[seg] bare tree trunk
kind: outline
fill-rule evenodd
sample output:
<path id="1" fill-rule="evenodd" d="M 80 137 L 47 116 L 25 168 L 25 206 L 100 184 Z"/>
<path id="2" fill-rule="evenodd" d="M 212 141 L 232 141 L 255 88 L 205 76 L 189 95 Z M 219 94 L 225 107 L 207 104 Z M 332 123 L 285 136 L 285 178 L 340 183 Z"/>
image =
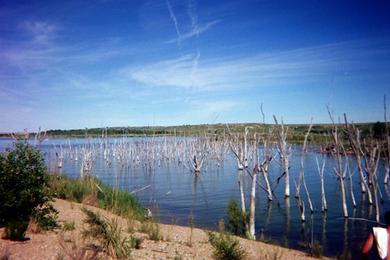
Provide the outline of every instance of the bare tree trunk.
<path id="1" fill-rule="evenodd" d="M 344 114 L 344 119 L 349 141 L 354 153 L 356 160 L 359 173 L 360 181 L 361 193 L 367 193 L 370 206 L 373 202 L 372 201 L 372 195 L 369 188 L 367 181 L 364 175 L 364 171 L 362 165 L 362 158 L 363 152 L 361 147 L 360 138 L 360 133 L 359 129 L 353 127 L 352 130 L 348 123 L 346 114 Z"/>
<path id="2" fill-rule="evenodd" d="M 387 113 L 386 98 L 386 94 L 384 97 L 384 114 L 385 132 L 386 138 L 387 152 L 385 160 L 385 166 L 384 179 L 384 183 L 387 184 L 388 182 L 390 171 L 390 137 L 389 128 L 387 120 Z"/>
<path id="3" fill-rule="evenodd" d="M 342 178 L 338 178 L 340 179 L 340 183 L 342 195 L 342 200 L 343 210 L 344 218 L 348 218 L 348 211 L 346 201 L 346 194 L 345 189 L 344 182 Z"/>
<path id="4" fill-rule="evenodd" d="M 353 179 L 352 181 L 353 176 L 351 172 L 349 162 L 347 157 L 345 153 L 345 156 L 347 161 L 346 166 L 348 171 L 350 184 L 350 192 L 353 205 L 354 208 L 356 208 L 356 202 L 353 190 Z"/>
<path id="5" fill-rule="evenodd" d="M 258 165 L 256 165 L 253 171 L 252 178 L 252 184 L 250 200 L 250 204 L 249 221 L 249 231 L 248 238 L 253 240 L 257 239 L 255 237 L 255 204 L 256 192 L 257 180 L 257 176 L 259 171 L 258 169 Z"/>
<path id="6" fill-rule="evenodd" d="M 289 153 L 286 140 L 287 138 L 287 129 L 286 131 L 284 127 L 283 120 L 281 123 L 279 128 L 279 125 L 276 116 L 273 116 L 276 126 L 277 124 L 278 139 L 280 154 L 282 165 L 283 172 L 285 179 L 285 197 L 289 197 L 290 195 L 290 191 L 289 172 Z"/>
<path id="7" fill-rule="evenodd" d="M 296 195 L 300 196 L 300 187 L 301 183 L 303 183 L 308 200 L 310 210 L 312 214 L 314 211 L 312 203 L 309 192 L 307 188 L 307 187 L 304 174 L 304 158 L 306 150 L 308 136 L 309 136 L 312 127 L 312 123 L 311 123 L 307 132 L 305 135 L 304 141 L 301 153 L 301 157 L 300 166 L 301 166 L 300 171 L 300 176 L 298 185 Z"/>
<path id="8" fill-rule="evenodd" d="M 289 163 L 288 158 L 284 157 L 283 158 L 283 162 L 285 177 L 285 197 L 289 197 L 290 195 L 290 191 L 289 174 Z"/>
<path id="9" fill-rule="evenodd" d="M 301 222 L 305 222 L 305 204 L 303 200 L 299 197 L 297 200 L 298 200 L 298 205 L 300 209 L 301 215 Z"/>
<path id="10" fill-rule="evenodd" d="M 330 111 L 329 107 L 327 107 L 328 111 L 328 113 L 333 124 L 332 136 L 335 144 L 336 154 L 336 158 L 337 166 L 336 173 L 338 177 L 340 184 L 341 193 L 342 197 L 342 204 L 343 214 L 344 218 L 348 218 L 348 210 L 347 206 L 346 197 L 345 185 L 343 177 L 344 177 L 342 166 L 341 157 L 341 148 L 342 144 L 339 139 L 338 129 L 334 122 L 333 117 Z"/>
<path id="11" fill-rule="evenodd" d="M 245 198 L 243 186 L 243 171 L 241 170 L 238 171 L 239 177 L 239 186 L 241 202 L 241 207 L 242 213 L 246 214 Z"/>
<path id="12" fill-rule="evenodd" d="M 263 161 L 267 163 L 262 165 L 261 169 L 260 169 L 263 175 L 265 183 L 266 183 L 266 189 L 268 200 L 268 201 L 272 201 L 273 199 L 272 189 L 269 181 L 268 174 L 269 165 L 273 157 L 271 157 L 270 152 L 270 146 L 269 148 L 270 138 L 272 133 L 272 129 L 266 130 L 265 117 L 262 104 L 261 103 L 260 110 L 262 115 L 263 121 L 263 136 Z"/>
<path id="13" fill-rule="evenodd" d="M 365 155 L 365 166 L 372 184 L 373 194 L 374 194 L 375 216 L 376 221 L 379 222 L 380 218 L 379 206 L 378 193 L 378 186 L 377 171 L 380 158 L 380 148 L 378 144 L 379 143 L 374 144 L 371 142 L 369 153 L 369 157 Z"/>
<path id="14" fill-rule="evenodd" d="M 319 163 L 317 158 L 316 156 L 316 160 L 319 176 L 320 174 L 321 190 L 321 211 L 324 212 L 327 210 L 327 203 L 325 194 L 324 181 L 324 176 L 325 162 L 324 158 L 322 161 L 322 165 L 320 169 Z"/>
<path id="15" fill-rule="evenodd" d="M 266 186 L 267 196 L 269 201 L 272 201 L 273 199 L 271 186 L 268 178 L 268 174 L 269 164 L 272 159 L 269 153 L 269 151 L 268 140 L 264 139 L 264 162 L 266 162 L 267 163 L 263 163 L 263 167 L 260 169 L 263 175 Z"/>
<path id="16" fill-rule="evenodd" d="M 243 155 L 243 159 L 244 165 L 242 165 L 246 168 L 248 168 L 248 153 L 247 140 L 247 136 L 249 132 L 248 127 L 245 127 L 244 134 L 244 144 Z"/>

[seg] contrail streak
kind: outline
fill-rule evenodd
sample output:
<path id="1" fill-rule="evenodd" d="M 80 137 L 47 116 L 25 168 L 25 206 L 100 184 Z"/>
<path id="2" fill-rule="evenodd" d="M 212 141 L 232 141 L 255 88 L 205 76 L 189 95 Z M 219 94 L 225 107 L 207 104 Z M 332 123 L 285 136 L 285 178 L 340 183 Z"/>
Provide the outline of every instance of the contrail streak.
<path id="1" fill-rule="evenodd" d="M 177 20 L 172 8 L 171 4 L 170 4 L 169 0 L 166 1 L 168 9 L 170 14 L 170 18 L 171 18 L 175 26 L 176 31 L 178 39 L 177 40 L 179 46 L 181 46 L 181 34 L 179 29 Z"/>
<path id="2" fill-rule="evenodd" d="M 191 23 L 192 31 L 195 32 L 197 39 L 199 36 L 198 21 L 197 10 L 196 3 L 193 1 L 195 0 L 189 0 L 188 2 L 187 11 L 189 16 L 191 20 Z"/>

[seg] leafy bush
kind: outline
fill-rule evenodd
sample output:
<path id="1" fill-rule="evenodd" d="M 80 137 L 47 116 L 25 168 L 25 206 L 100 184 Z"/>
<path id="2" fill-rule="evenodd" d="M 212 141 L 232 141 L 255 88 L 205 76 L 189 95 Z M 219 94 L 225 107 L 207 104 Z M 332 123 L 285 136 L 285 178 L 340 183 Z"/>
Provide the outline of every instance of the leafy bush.
<path id="1" fill-rule="evenodd" d="M 23 239 L 31 217 L 38 209 L 48 203 L 51 199 L 48 187 L 48 176 L 42 155 L 39 151 L 29 145 L 25 142 L 19 142 L 15 144 L 13 149 L 6 152 L 0 156 L 0 225 L 5 225 L 5 236 L 11 239 L 21 240 Z"/>
<path id="2" fill-rule="evenodd" d="M 235 260 L 242 259 L 244 258 L 246 254 L 244 250 L 240 247 L 239 242 L 238 240 L 229 235 L 221 233 L 217 233 L 210 232 L 208 233 L 209 239 L 209 241 L 214 248 L 214 256 L 216 259 L 223 260 Z"/>
<path id="3" fill-rule="evenodd" d="M 228 204 L 227 210 L 228 217 L 227 230 L 231 233 L 235 235 L 242 236 L 244 236 L 246 232 L 246 224 L 248 220 L 247 216 L 248 215 L 243 213 L 237 204 L 235 200 L 231 199 Z"/>
<path id="4" fill-rule="evenodd" d="M 50 204 L 47 203 L 42 206 L 36 208 L 34 211 L 32 216 L 34 220 L 42 230 L 52 230 L 57 227 L 59 226 L 57 222 L 58 215 L 58 211 Z"/>

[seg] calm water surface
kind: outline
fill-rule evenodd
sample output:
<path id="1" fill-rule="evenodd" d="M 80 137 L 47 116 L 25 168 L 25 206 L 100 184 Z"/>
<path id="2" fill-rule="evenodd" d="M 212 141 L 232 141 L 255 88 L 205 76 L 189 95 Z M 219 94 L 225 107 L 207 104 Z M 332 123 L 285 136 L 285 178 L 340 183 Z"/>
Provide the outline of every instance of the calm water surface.
<path id="1" fill-rule="evenodd" d="M 76 178 L 80 176 L 81 158 L 75 159 L 76 152 L 80 152 L 86 145 L 96 145 L 96 155 L 93 162 L 93 174 L 106 183 L 124 190 L 133 191 L 150 185 L 150 187 L 136 193 L 136 197 L 157 216 L 161 223 L 188 225 L 189 215 L 194 215 L 194 226 L 215 229 L 219 220 L 226 217 L 225 210 L 229 200 L 233 197 L 239 203 L 238 175 L 237 164 L 232 154 L 226 153 L 223 162 L 218 165 L 212 158 L 207 161 L 200 175 L 196 177 L 189 169 L 177 161 L 157 160 L 152 164 L 141 161 L 130 161 L 122 165 L 117 155 L 110 154 L 104 159 L 103 150 L 99 148 L 100 139 L 46 139 L 39 148 L 44 152 L 46 162 L 50 171 L 57 172 Z M 275 162 L 271 163 L 270 176 L 272 186 L 276 187 L 275 191 L 276 199 L 269 204 L 265 192 L 259 188 L 257 189 L 256 212 L 256 235 L 258 239 L 264 239 L 284 246 L 301 249 L 310 241 L 311 237 L 322 245 L 325 255 L 333 256 L 348 255 L 354 258 L 358 256 L 358 252 L 372 224 L 367 222 L 355 220 L 344 220 L 342 216 L 341 202 L 338 181 L 333 170 L 335 166 L 332 157 L 326 156 L 325 180 L 325 186 L 328 205 L 328 211 L 325 215 L 321 213 L 320 181 L 315 158 L 321 159 L 323 155 L 317 153 L 318 147 L 313 146 L 309 149 L 305 161 L 305 173 L 307 185 L 315 207 L 315 212 L 312 216 L 306 209 L 306 222 L 301 224 L 299 211 L 295 198 L 284 199 L 284 179 L 277 185 L 276 180 L 281 174 L 280 166 Z M 350 216 L 356 218 L 365 218 L 373 220 L 375 216 L 375 209 L 367 205 L 367 198 L 360 193 L 358 176 L 357 172 L 353 175 L 355 196 L 358 207 L 354 209 L 348 192 L 348 207 Z M 291 194 L 294 195 L 294 179 L 298 178 L 300 159 L 300 146 L 294 146 L 290 162 L 290 182 Z M 381 212 L 390 210 L 389 197 L 389 187 L 381 185 L 384 201 L 381 205 Z M 250 180 L 246 173 L 244 182 L 248 209 L 249 203 Z M 0 139 L 0 152 L 13 145 L 11 139 Z M 121 138 L 111 138 L 105 141 L 107 146 L 114 146 L 121 142 Z M 64 154 L 64 163 L 62 168 L 57 167 L 58 163 L 56 154 Z M 127 138 L 126 142 L 131 143 L 142 142 L 149 138 Z M 379 168 L 379 179 L 383 181 L 383 162 Z M 163 145 L 165 138 L 156 138 L 156 143 Z M 357 168 L 352 164 L 352 169 Z"/>

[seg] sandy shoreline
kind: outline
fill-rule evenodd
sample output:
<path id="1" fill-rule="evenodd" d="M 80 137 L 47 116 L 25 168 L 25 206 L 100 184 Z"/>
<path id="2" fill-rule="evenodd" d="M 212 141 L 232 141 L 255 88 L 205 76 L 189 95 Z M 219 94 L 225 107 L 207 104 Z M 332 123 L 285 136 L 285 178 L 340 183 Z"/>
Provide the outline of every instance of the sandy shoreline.
<path id="1" fill-rule="evenodd" d="M 81 209 L 85 205 L 59 199 L 55 199 L 54 206 L 59 212 L 59 216 L 58 220 L 61 225 L 66 222 L 74 222 L 75 226 L 75 230 L 71 231 L 64 231 L 59 229 L 37 233 L 33 232 L 35 230 L 29 230 L 26 236 L 31 239 L 22 242 L 18 242 L 0 239 L 0 257 L 9 255 L 9 259 L 72 259 L 72 255 L 80 253 L 87 243 L 81 239 L 80 231 L 83 227 L 83 223 L 84 215 Z M 133 221 L 132 226 L 134 227 L 133 236 L 143 239 L 140 249 L 133 249 L 130 256 L 134 259 L 212 259 L 213 253 L 213 249 L 208 241 L 208 237 L 205 231 L 201 229 L 193 228 L 191 237 L 191 228 L 187 227 L 163 224 L 158 224 L 163 240 L 157 241 L 150 240 L 147 235 L 138 231 L 140 228 L 140 223 Z M 247 254 L 247 259 L 313 259 L 302 252 L 256 241 L 252 241 L 241 238 L 237 238 L 241 246 Z M 85 206 L 110 219 L 115 218 L 121 227 L 123 232 L 129 233 L 129 224 L 127 219 L 115 215 L 107 211 L 90 206 Z M 107 255 L 101 254 L 103 258 L 107 259 Z"/>

